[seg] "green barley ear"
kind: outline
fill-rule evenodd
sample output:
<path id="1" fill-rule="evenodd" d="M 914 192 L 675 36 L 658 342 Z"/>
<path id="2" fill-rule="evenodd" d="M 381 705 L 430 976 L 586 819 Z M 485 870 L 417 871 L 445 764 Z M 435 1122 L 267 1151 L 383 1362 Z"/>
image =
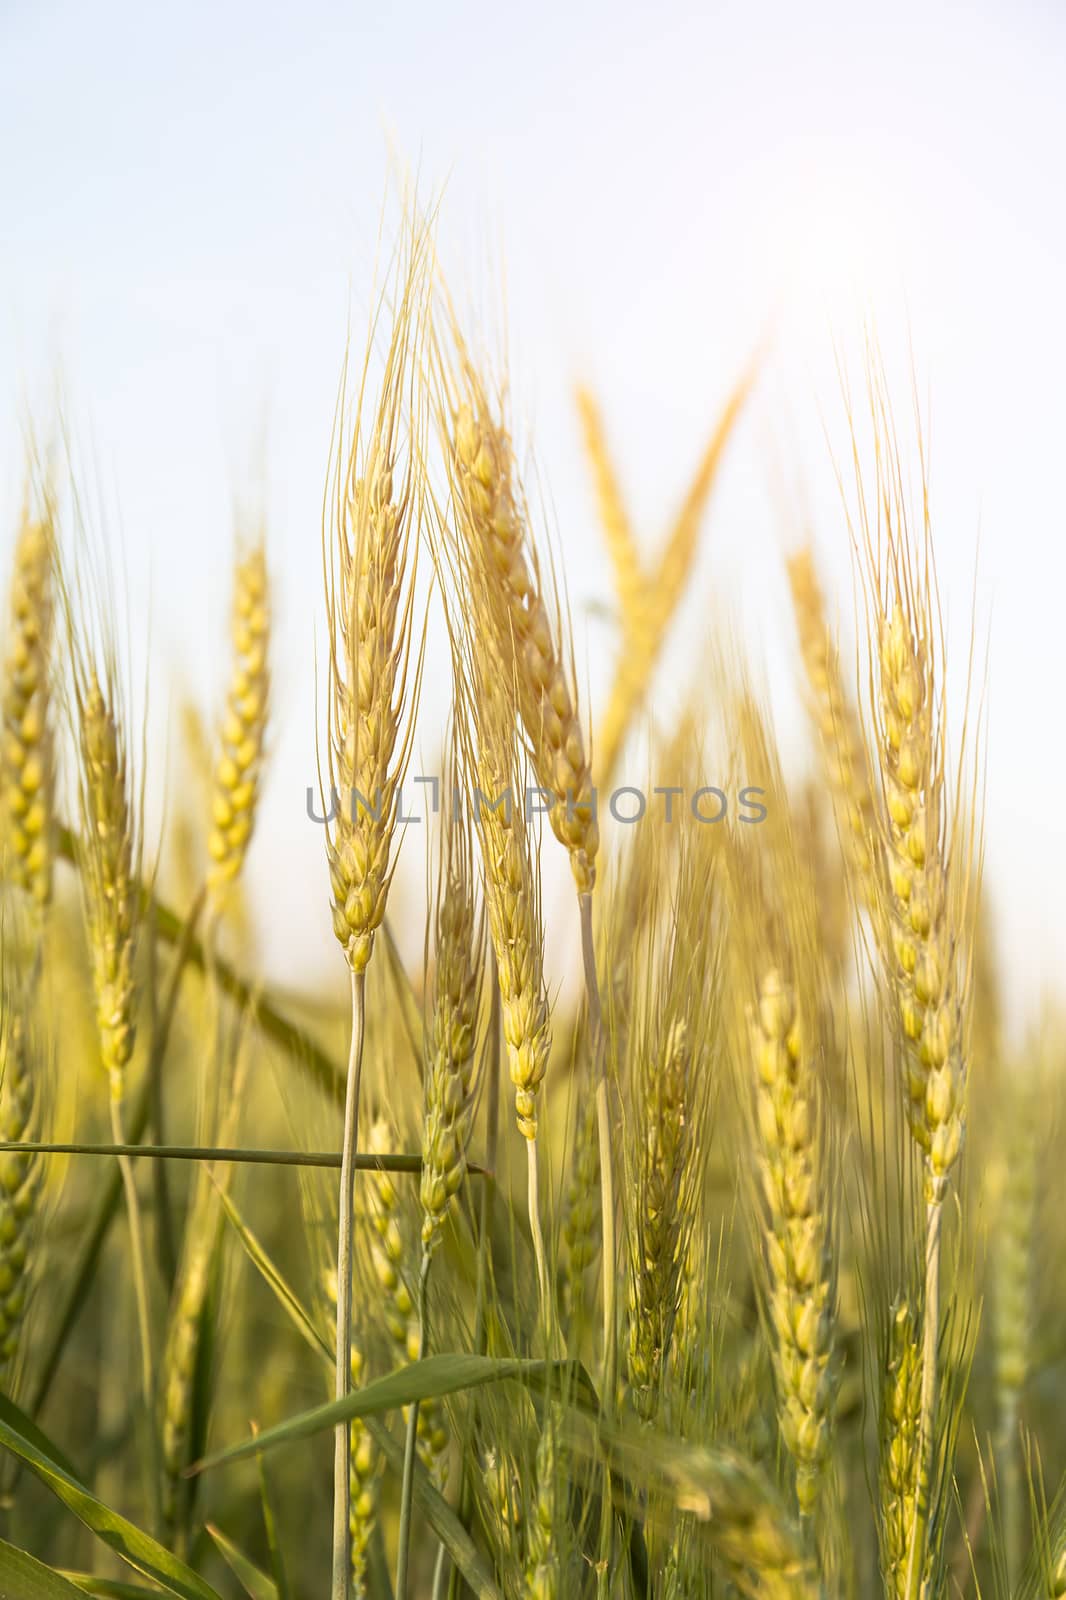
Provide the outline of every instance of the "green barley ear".
<path id="1" fill-rule="evenodd" d="M 36 519 L 25 512 L 17 540 L 11 586 L 2 696 L 2 747 L 0 751 L 0 799 L 7 874 L 43 908 L 51 899 L 54 852 L 54 766 L 51 718 L 51 665 L 55 560 L 55 532 L 50 500 L 46 498 L 44 514 Z"/>
<path id="2" fill-rule="evenodd" d="M 221 750 L 213 770 L 212 825 L 208 843 L 210 859 L 207 881 L 210 904 L 217 911 L 228 889 L 239 876 L 253 832 L 266 733 L 269 692 L 270 592 L 264 542 L 261 538 L 239 555 L 235 568 L 232 619 L 234 664 L 221 731 Z"/>
<path id="3" fill-rule="evenodd" d="M 7 1384 L 18 1352 L 20 1330 L 26 1310 L 41 1175 L 39 1158 L 25 1152 L 0 1153 L 0 1383 Z M 6 993 L 0 1023 L 0 1139 L 8 1143 L 31 1142 L 39 1137 L 39 1076 L 34 1037 L 20 1004 L 9 1004 Z"/>
<path id="4" fill-rule="evenodd" d="M 636 1411 L 648 1422 L 658 1413 L 681 1296 L 683 1271 L 695 1222 L 702 1147 L 707 1131 L 708 1091 L 717 1008 L 714 983 L 708 978 L 705 929 L 713 924 L 714 887 L 684 852 L 662 951 L 650 947 L 645 965 L 647 991 L 635 1008 L 628 1030 L 626 1076 L 630 1106 L 627 1120 L 628 1382 Z"/>
<path id="5" fill-rule="evenodd" d="M 429 1014 L 425 1031 L 423 1165 L 420 1185 L 422 1249 L 429 1256 L 438 1246 L 449 1207 L 462 1183 L 476 1091 L 477 1034 L 484 956 L 484 922 L 476 904 L 472 844 L 467 813 L 448 802 L 441 859 L 437 880 L 434 913 L 435 965 L 430 985 Z"/>
<path id="6" fill-rule="evenodd" d="M 891 1600 L 905 1600 L 908 1562 L 913 1537 L 918 1486 L 922 1375 L 921 1324 L 907 1300 L 898 1300 L 892 1308 L 889 1322 L 880 1414 L 879 1521 L 882 1573 Z"/>
<path id="7" fill-rule="evenodd" d="M 559 1439 L 559 1420 L 557 1406 L 548 1404 L 536 1453 L 535 1468 L 536 1485 L 532 1516 L 528 1523 L 526 1559 L 522 1590 L 523 1600 L 557 1600 L 560 1595 L 561 1562 L 557 1539 L 562 1487 L 560 1480 Z"/>
<path id="8" fill-rule="evenodd" d="M 417 1293 L 420 1255 L 414 1218 L 407 1211 L 393 1173 L 369 1173 L 367 1209 L 369 1254 L 374 1275 L 383 1298 L 382 1310 L 385 1327 L 398 1364 L 417 1361 L 422 1342 Z M 439 1402 L 421 1402 L 417 1419 L 419 1455 L 439 1485 L 446 1480 L 448 1433 L 443 1406 Z M 379 1116 L 369 1129 L 368 1148 L 371 1154 L 395 1154 L 396 1141 L 389 1123 Z"/>
<path id="9" fill-rule="evenodd" d="M 368 1570 L 370 1545 L 378 1522 L 381 1481 L 385 1464 L 379 1448 L 364 1421 L 356 1418 L 349 1424 L 350 1444 L 350 1506 L 349 1529 L 351 1548 L 351 1573 L 353 1600 L 368 1600 Z M 336 1271 L 334 1263 L 323 1266 L 320 1278 L 328 1316 L 323 1332 L 326 1338 L 336 1320 Z M 351 1388 L 358 1390 L 367 1380 L 367 1355 L 353 1335 L 351 1355 Z M 316 1208 L 313 1214 L 317 1233 L 319 1218 Z"/>

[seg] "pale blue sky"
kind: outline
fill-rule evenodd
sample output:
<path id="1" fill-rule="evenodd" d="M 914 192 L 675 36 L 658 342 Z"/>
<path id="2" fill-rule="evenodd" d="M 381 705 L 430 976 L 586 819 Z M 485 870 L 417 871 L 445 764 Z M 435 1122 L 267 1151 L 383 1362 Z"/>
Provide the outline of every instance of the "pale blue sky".
<path id="1" fill-rule="evenodd" d="M 301 818 L 312 750 L 312 632 L 320 604 L 318 517 L 334 394 L 349 310 L 357 330 L 365 318 L 391 150 L 420 169 L 425 192 L 445 186 L 440 242 L 447 269 L 475 306 L 492 306 L 505 271 L 516 409 L 534 446 L 568 573 L 580 655 L 594 690 L 604 684 L 611 636 L 593 610 L 609 593 L 570 402 L 573 379 L 588 376 L 603 395 L 613 441 L 646 537 L 658 537 L 734 373 L 771 321 L 777 335 L 764 379 L 723 478 L 706 553 L 682 622 L 688 655 L 712 594 L 762 636 L 772 682 L 785 684 L 788 619 L 779 569 L 782 523 L 766 480 L 771 462 L 804 483 L 826 562 L 848 593 L 848 553 L 824 435 L 844 449 L 833 345 L 857 369 L 863 315 L 874 316 L 906 412 L 909 340 L 931 416 L 935 529 L 953 637 L 963 637 L 980 532 L 978 611 L 991 636 L 988 851 L 1019 994 L 1029 1003 L 1066 961 L 1063 740 L 1047 738 L 1066 682 L 1063 442 L 1066 437 L 1066 206 L 1066 27 L 1058 5 L 789 3 L 676 5 L 182 5 L 0 0 L 0 508 L 13 514 L 21 475 L 18 418 L 26 396 L 39 401 L 55 368 L 121 520 L 134 607 L 152 593 L 158 710 L 169 665 L 185 658 L 205 698 L 220 684 L 233 493 L 246 484 L 266 418 L 270 523 L 282 594 L 275 766 L 258 849 L 291 862 L 273 912 L 308 942 L 308 965 L 329 948 L 320 848 Z"/>

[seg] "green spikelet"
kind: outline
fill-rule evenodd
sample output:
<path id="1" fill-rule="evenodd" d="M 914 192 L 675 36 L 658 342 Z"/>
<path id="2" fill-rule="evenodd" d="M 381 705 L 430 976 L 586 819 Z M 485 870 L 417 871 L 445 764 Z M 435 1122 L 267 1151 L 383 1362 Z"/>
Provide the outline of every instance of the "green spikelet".
<path id="1" fill-rule="evenodd" d="M 2 699 L 3 741 L 0 754 L 3 824 L 8 874 L 42 908 L 51 898 L 53 863 L 53 755 L 50 716 L 51 697 L 49 681 L 53 610 L 54 536 L 51 519 L 37 521 L 24 518 L 15 551 Z"/>
<path id="2" fill-rule="evenodd" d="M 40 1176 L 38 1158 L 20 1151 L 0 1154 L 0 1383 L 5 1383 L 17 1354 L 20 1331 L 26 1308 L 32 1245 Z M 21 1015 L 6 1008 L 0 1027 L 0 1136 L 6 1142 L 32 1141 L 37 1135 L 37 1094 L 26 1031 Z"/>
<path id="3" fill-rule="evenodd" d="M 920 1324 L 906 1300 L 895 1304 L 888 1331 L 888 1353 L 881 1404 L 880 1515 L 882 1568 L 887 1590 L 894 1600 L 905 1600 L 907 1569 L 914 1528 L 918 1477 L 922 1363 Z"/>
<path id="4" fill-rule="evenodd" d="M 369 1189 L 370 1253 L 374 1274 L 383 1296 L 383 1314 L 386 1330 L 399 1360 L 405 1364 L 418 1359 L 422 1339 L 412 1285 L 417 1278 L 417 1256 L 392 1174 L 379 1172 L 370 1175 Z M 419 1455 L 439 1486 L 446 1478 L 448 1433 L 441 1403 L 423 1401 L 418 1408 Z M 369 1150 L 375 1154 L 393 1154 L 395 1145 L 390 1126 L 382 1119 L 377 1119 L 369 1132 Z"/>

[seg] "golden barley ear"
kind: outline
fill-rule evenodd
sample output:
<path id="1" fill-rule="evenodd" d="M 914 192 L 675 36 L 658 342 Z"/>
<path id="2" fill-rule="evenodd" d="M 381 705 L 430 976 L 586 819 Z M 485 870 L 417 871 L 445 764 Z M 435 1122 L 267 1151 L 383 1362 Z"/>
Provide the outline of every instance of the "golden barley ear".
<path id="1" fill-rule="evenodd" d="M 130 759 L 117 660 L 107 638 L 100 648 L 93 647 L 91 622 L 71 619 L 72 680 L 79 766 L 78 779 L 80 877 L 90 956 L 101 1059 L 109 1081 L 112 1103 L 120 1106 L 126 1094 L 128 1069 L 133 1055 L 136 1026 L 136 967 L 141 919 L 139 795 Z"/>
<path id="2" fill-rule="evenodd" d="M 209 902 L 214 912 L 221 910 L 227 891 L 239 876 L 254 831 L 269 707 L 270 586 L 264 539 L 260 536 L 239 553 L 235 566 L 232 617 L 233 667 L 220 734 L 220 748 L 214 767 L 208 847 L 210 859 L 207 879 Z"/>
<path id="3" fill-rule="evenodd" d="M 950 794 L 945 713 L 945 652 L 932 550 L 927 491 L 923 480 L 921 531 L 911 528 L 895 432 L 880 367 L 871 356 L 867 383 L 876 454 L 872 504 L 864 494 L 855 441 L 858 512 L 856 536 L 871 623 L 873 657 L 870 693 L 874 751 L 870 765 L 881 785 L 877 815 L 882 903 L 875 924 L 880 940 L 884 978 L 891 994 L 905 1058 L 906 1105 L 911 1132 L 923 1153 L 932 1197 L 941 1198 L 963 1144 L 970 1031 L 976 833 L 958 810 L 971 796 Z"/>
<path id="4" fill-rule="evenodd" d="M 385 910 L 393 870 L 392 847 L 397 825 L 400 787 L 410 751 L 421 670 L 421 649 L 414 649 L 417 551 L 425 510 L 425 411 L 419 370 L 427 317 L 427 247 L 424 237 L 410 238 L 396 267 L 390 331 L 376 403 L 370 404 L 367 391 L 374 354 L 371 338 L 354 403 L 348 404 L 345 375 L 336 421 L 331 482 L 323 528 L 323 556 L 329 636 L 327 849 L 333 902 L 333 928 L 353 972 L 364 972 Z"/>
<path id="5" fill-rule="evenodd" d="M 494 405 L 453 320 L 453 353 L 442 360 L 438 414 L 450 477 L 454 527 L 454 567 L 462 581 L 468 605 L 477 617 L 482 650 L 487 640 L 497 661 L 513 684 L 517 708 L 538 782 L 550 800 L 549 820 L 554 833 L 567 850 L 579 894 L 590 891 L 595 881 L 599 833 L 587 742 L 579 714 L 572 646 L 555 584 L 547 589 L 531 532 L 529 510 L 519 483 L 512 441 L 504 423 L 502 405 Z"/>

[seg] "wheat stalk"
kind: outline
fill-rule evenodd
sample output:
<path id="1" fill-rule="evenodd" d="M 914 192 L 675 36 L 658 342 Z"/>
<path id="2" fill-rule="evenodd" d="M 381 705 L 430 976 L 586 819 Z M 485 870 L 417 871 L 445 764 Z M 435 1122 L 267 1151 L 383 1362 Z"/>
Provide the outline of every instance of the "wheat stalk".
<path id="1" fill-rule="evenodd" d="M 338 1230 L 335 1393 L 341 1399 L 350 1389 L 354 1157 L 357 1150 L 365 1007 L 365 972 L 383 916 L 393 871 L 391 852 L 397 822 L 400 787 L 410 749 L 420 661 L 411 673 L 415 554 L 423 500 L 421 414 L 413 390 L 413 376 L 424 331 L 425 242 L 413 227 L 397 270 L 397 290 L 378 403 L 368 423 L 362 418 L 369 349 L 354 417 L 339 416 L 350 437 L 346 452 L 336 454 L 328 523 L 323 534 L 329 640 L 328 749 L 330 796 L 327 849 L 333 905 L 333 927 L 350 969 L 352 1021 L 346 1093 Z M 342 1423 L 335 1432 L 333 1600 L 347 1600 L 350 1589 L 350 1435 Z M 404 429 L 410 429 L 407 450 L 403 450 Z"/>

